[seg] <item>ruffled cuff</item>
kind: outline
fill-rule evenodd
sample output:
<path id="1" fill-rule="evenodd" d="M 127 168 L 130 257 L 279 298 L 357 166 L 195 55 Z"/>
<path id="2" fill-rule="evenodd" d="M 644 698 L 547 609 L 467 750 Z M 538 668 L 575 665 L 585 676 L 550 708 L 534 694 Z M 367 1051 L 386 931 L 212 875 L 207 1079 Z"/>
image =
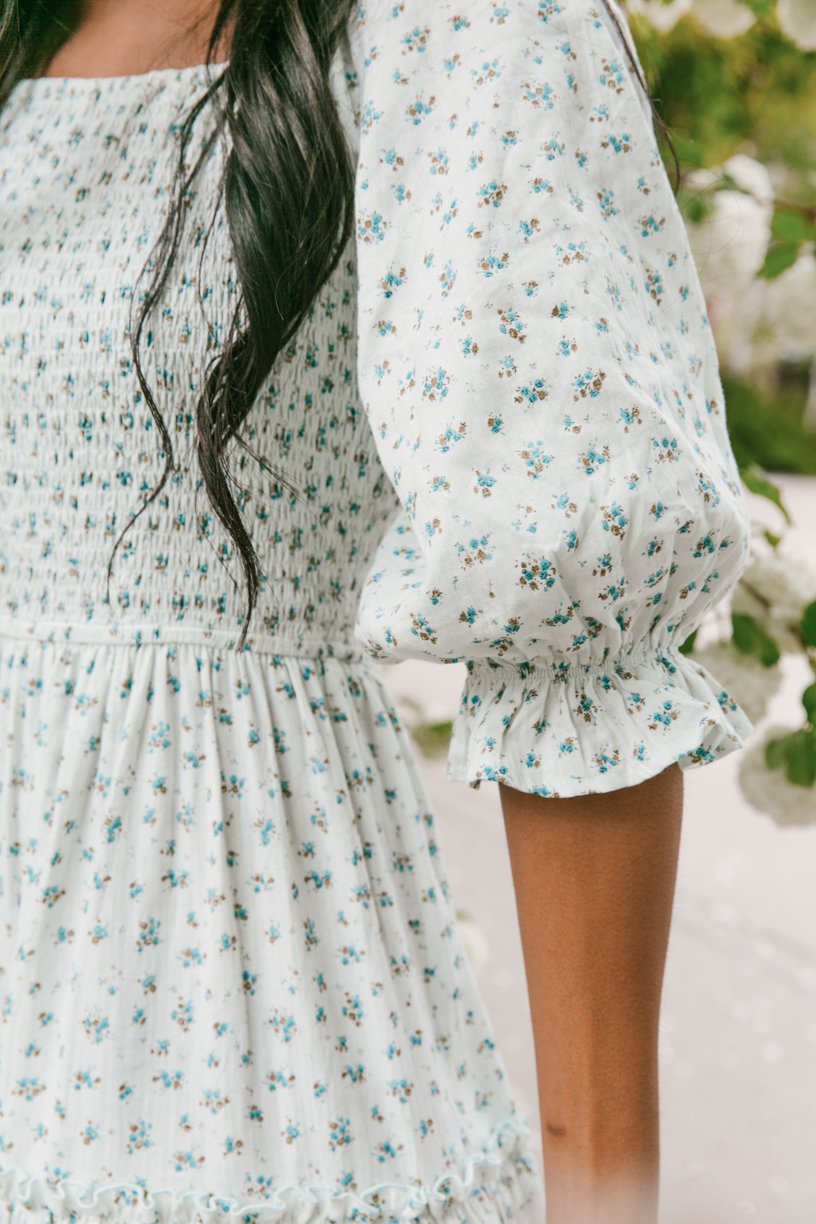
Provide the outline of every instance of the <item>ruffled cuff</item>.
<path id="1" fill-rule="evenodd" d="M 677 760 L 683 770 L 710 763 L 742 747 L 754 726 L 744 711 L 702 663 L 674 648 L 640 654 L 631 652 L 602 663 L 581 663 L 567 659 L 508 662 L 485 658 L 470 660 L 448 752 L 447 778 L 478 788 L 482 780 L 502 782 L 524 792 L 556 798 L 612 791 L 653 777 Z"/>

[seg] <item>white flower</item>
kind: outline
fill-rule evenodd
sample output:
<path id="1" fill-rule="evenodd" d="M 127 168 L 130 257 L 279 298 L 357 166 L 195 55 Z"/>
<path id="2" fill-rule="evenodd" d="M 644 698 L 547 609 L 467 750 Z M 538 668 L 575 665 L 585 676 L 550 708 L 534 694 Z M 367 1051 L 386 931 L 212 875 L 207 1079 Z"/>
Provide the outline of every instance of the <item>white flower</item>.
<path id="1" fill-rule="evenodd" d="M 799 653 L 802 649 L 802 643 L 790 630 L 800 622 L 805 607 L 816 598 L 816 568 L 801 554 L 788 553 L 783 547 L 753 561 L 742 573 L 731 598 L 731 611 L 749 615 L 755 618 L 763 629 L 773 637 L 782 652 Z M 770 609 L 764 606 L 762 599 L 770 601 Z"/>
<path id="2" fill-rule="evenodd" d="M 693 0 L 674 0 L 670 3 L 665 4 L 658 0 L 627 0 L 627 9 L 646 18 L 655 29 L 663 34 L 669 32 L 680 18 L 691 9 Z"/>
<path id="3" fill-rule="evenodd" d="M 769 281 L 758 277 L 749 285 L 741 287 L 739 292 L 730 292 L 726 289 L 711 290 L 706 299 L 709 316 L 720 360 L 728 369 L 748 379 L 759 369 L 775 367 L 782 356 L 780 333 L 767 322 L 765 307 Z"/>
<path id="4" fill-rule="evenodd" d="M 736 0 L 694 0 L 693 11 L 700 24 L 710 33 L 718 37 L 730 38 L 739 36 L 746 31 L 754 24 L 756 17 L 746 5 Z"/>
<path id="5" fill-rule="evenodd" d="M 769 770 L 764 758 L 765 746 L 769 740 L 791 732 L 798 728 L 772 724 L 763 735 L 752 741 L 741 751 L 737 776 L 739 787 L 746 801 L 756 810 L 769 816 L 781 827 L 810 826 L 816 824 L 816 788 L 795 785 L 787 779 L 784 766 Z"/>
<path id="6" fill-rule="evenodd" d="M 781 681 L 781 668 L 779 662 L 766 668 L 756 656 L 747 655 L 734 647 L 732 639 L 721 639 L 699 648 L 695 646 L 689 658 L 702 664 L 740 706 L 753 723 L 757 723 L 765 713 L 769 702 L 779 688 Z"/>
<path id="7" fill-rule="evenodd" d="M 762 162 L 743 153 L 737 153 L 728 158 L 721 167 L 735 182 L 741 190 L 750 194 L 767 207 L 773 206 L 775 194 L 774 184 L 769 170 Z"/>
<path id="8" fill-rule="evenodd" d="M 778 276 L 768 281 L 763 312 L 765 324 L 775 341 L 775 346 L 781 358 L 796 360 L 816 354 L 816 327 L 813 320 L 816 313 L 816 256 L 813 251 L 813 244 L 807 244 L 801 251 L 795 263 Z"/>
<path id="9" fill-rule="evenodd" d="M 722 365 L 747 378 L 761 369 L 773 368 L 793 350 L 792 333 L 807 332 L 806 322 L 812 310 L 808 302 L 797 316 L 795 328 L 788 337 L 781 307 L 771 319 L 765 304 L 772 281 L 756 276 L 768 250 L 776 189 L 772 169 L 744 153 L 736 153 L 717 168 L 697 168 L 686 175 L 686 186 L 694 192 L 708 193 L 709 215 L 700 223 L 687 222 L 690 243 L 705 296 L 708 314 Z M 805 276 L 793 283 L 791 298 L 800 304 L 808 291 Z M 726 173 L 740 189 L 723 188 L 718 192 L 712 189 L 723 183 Z M 776 290 L 781 305 L 787 302 L 784 293 Z"/>
<path id="10" fill-rule="evenodd" d="M 685 177 L 685 181 L 688 187 L 701 191 L 709 189 L 715 186 L 722 178 L 722 173 L 720 169 L 716 167 L 697 167 L 689 170 Z"/>
<path id="11" fill-rule="evenodd" d="M 816 5 L 813 0 L 778 0 L 777 11 L 780 26 L 784 32 L 797 46 L 806 51 L 816 50 Z"/>
<path id="12" fill-rule="evenodd" d="M 482 929 L 468 911 L 457 910 L 455 914 L 457 924 L 465 949 L 467 957 L 476 972 L 481 972 L 489 957 L 489 945 Z"/>
<path id="13" fill-rule="evenodd" d="M 759 168 L 749 176 L 760 188 L 760 195 L 748 194 L 742 190 L 722 189 L 708 197 L 709 211 L 702 222 L 688 224 L 688 233 L 694 259 L 705 295 L 723 292 L 730 294 L 740 292 L 752 283 L 764 261 L 771 235 L 772 203 L 772 187 L 763 183 L 760 164 L 754 163 Z M 747 158 L 736 163 L 737 173 L 747 181 Z M 699 174 L 689 180 L 693 188 L 704 184 Z"/>

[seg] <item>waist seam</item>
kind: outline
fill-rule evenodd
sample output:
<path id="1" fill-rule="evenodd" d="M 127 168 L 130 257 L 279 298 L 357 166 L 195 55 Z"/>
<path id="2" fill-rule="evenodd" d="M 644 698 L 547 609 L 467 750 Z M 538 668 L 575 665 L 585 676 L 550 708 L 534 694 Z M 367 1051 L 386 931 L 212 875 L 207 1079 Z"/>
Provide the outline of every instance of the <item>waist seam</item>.
<path id="1" fill-rule="evenodd" d="M 0 617 L 0 637 L 22 642 L 67 643 L 126 646 L 141 648 L 147 646 L 192 645 L 207 649 L 232 651 L 237 654 L 268 654 L 307 658 L 335 658 L 345 661 L 364 662 L 375 659 L 354 639 L 263 632 L 255 634 L 249 633 L 245 645 L 239 650 L 240 629 L 178 624 L 157 625 L 145 622 L 113 622 L 109 624 L 41 619 L 34 621 L 10 617 Z"/>

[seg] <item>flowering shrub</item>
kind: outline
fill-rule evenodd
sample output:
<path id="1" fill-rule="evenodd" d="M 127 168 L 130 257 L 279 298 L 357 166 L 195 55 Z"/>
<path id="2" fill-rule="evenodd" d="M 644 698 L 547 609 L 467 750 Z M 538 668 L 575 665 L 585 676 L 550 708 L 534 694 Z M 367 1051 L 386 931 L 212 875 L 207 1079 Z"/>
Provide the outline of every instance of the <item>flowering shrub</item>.
<path id="1" fill-rule="evenodd" d="M 724 373 L 754 388 L 774 389 L 785 364 L 798 369 L 806 386 L 802 427 L 816 432 L 816 48 L 816 0 L 622 0 L 649 82 L 678 149 L 681 173 L 678 202 L 684 215 Z M 700 658 L 744 707 L 752 722 L 760 720 L 780 683 L 780 654 L 804 655 L 816 676 L 816 566 L 784 546 L 784 537 L 757 526 L 752 544 L 753 558 L 734 591 L 730 607 L 730 635 L 699 648 L 691 637 L 682 648 Z M 756 737 L 740 757 L 739 782 L 747 801 L 782 825 L 816 823 L 816 682 L 803 691 L 801 726 L 774 726 Z M 761 466 L 763 456 L 758 454 L 740 470 L 747 489 L 774 502 L 788 525 L 791 520 L 778 489 Z"/>

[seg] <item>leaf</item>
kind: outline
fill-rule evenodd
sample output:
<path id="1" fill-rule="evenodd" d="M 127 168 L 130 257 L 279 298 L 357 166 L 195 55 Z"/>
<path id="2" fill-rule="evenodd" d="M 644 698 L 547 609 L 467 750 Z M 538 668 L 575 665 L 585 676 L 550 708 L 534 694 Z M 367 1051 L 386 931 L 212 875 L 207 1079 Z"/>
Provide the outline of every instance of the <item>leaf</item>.
<path id="1" fill-rule="evenodd" d="M 760 628 L 759 632 L 761 643 L 759 654 L 760 660 L 764 666 L 768 667 L 772 666 L 779 661 L 781 652 L 777 644 L 773 638 Z"/>
<path id="2" fill-rule="evenodd" d="M 694 224 L 700 224 L 705 220 L 710 211 L 710 204 L 703 193 L 690 195 L 683 205 L 682 210 L 687 220 Z"/>
<path id="3" fill-rule="evenodd" d="M 706 152 L 695 140 L 685 137 L 682 131 L 672 131 L 672 138 L 678 157 L 684 172 L 692 169 L 701 168 L 706 165 Z"/>
<path id="4" fill-rule="evenodd" d="M 756 640 L 755 631 L 756 622 L 753 617 L 743 613 L 732 613 L 731 618 L 732 623 L 734 644 L 738 650 L 749 654 L 754 652 Z"/>
<path id="5" fill-rule="evenodd" d="M 816 737 L 808 730 L 799 730 L 792 735 L 786 752 L 787 778 L 793 784 L 811 788 L 816 782 Z"/>
<path id="6" fill-rule="evenodd" d="M 764 537 L 773 548 L 777 549 L 782 539 L 781 536 L 774 533 L 768 529 L 764 529 L 762 533 Z"/>
<path id="7" fill-rule="evenodd" d="M 734 645 L 744 653 L 758 655 L 762 663 L 766 666 L 771 666 L 780 659 L 780 650 L 773 638 L 762 628 L 754 617 L 744 613 L 731 613 Z"/>
<path id="8" fill-rule="evenodd" d="M 802 695 L 802 701 L 807 714 L 808 721 L 816 728 L 816 681 L 805 689 Z"/>
<path id="9" fill-rule="evenodd" d="M 740 0 L 740 2 L 748 8 L 758 17 L 768 16 L 774 9 L 776 4 L 776 0 Z"/>
<path id="10" fill-rule="evenodd" d="M 771 228 L 772 238 L 785 243 L 793 242 L 798 243 L 806 242 L 816 238 L 816 227 L 808 217 L 799 212 L 776 208 L 772 217 Z"/>
<path id="11" fill-rule="evenodd" d="M 692 654 L 694 643 L 698 630 L 696 627 L 684 640 L 679 647 L 679 652 L 686 654 Z"/>
<path id="12" fill-rule="evenodd" d="M 771 769 L 779 768 L 784 763 L 786 756 L 786 747 L 791 735 L 785 735 L 770 740 L 766 743 L 764 755 L 766 765 Z"/>
<path id="13" fill-rule="evenodd" d="M 807 645 L 816 646 L 816 600 L 805 606 L 802 617 L 801 626 L 805 644 Z"/>
<path id="14" fill-rule="evenodd" d="M 441 722 L 431 723 L 419 723 L 412 728 L 412 734 L 417 745 L 422 754 L 427 757 L 436 757 L 444 755 L 447 751 L 452 732 L 452 720 L 446 720 Z"/>
<path id="15" fill-rule="evenodd" d="M 740 475 L 745 485 L 750 491 L 771 501 L 780 511 L 788 523 L 792 524 L 792 518 L 782 500 L 781 490 L 769 478 L 766 472 L 757 464 L 753 463 L 748 467 L 740 470 Z"/>
<path id="16" fill-rule="evenodd" d="M 772 243 L 767 252 L 764 262 L 757 275 L 766 279 L 774 279 L 796 262 L 802 244 L 797 241 L 788 242 Z"/>
<path id="17" fill-rule="evenodd" d="M 769 769 L 776 769 L 784 765 L 787 779 L 794 785 L 812 787 L 816 781 L 816 735 L 811 730 L 801 729 L 770 740 L 766 743 L 764 752 L 765 762 Z"/>

